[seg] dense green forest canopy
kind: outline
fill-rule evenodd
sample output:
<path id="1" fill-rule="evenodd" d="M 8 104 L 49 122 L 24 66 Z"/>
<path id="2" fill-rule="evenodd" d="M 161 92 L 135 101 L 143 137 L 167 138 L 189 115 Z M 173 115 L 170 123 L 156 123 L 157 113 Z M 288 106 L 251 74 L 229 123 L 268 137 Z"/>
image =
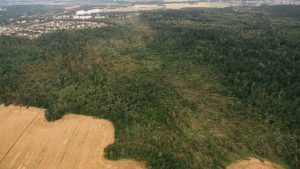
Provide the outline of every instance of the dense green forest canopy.
<path id="1" fill-rule="evenodd" d="M 142 15 L 159 34 L 157 42 L 157 48 L 161 48 L 161 51 L 169 50 L 175 54 L 183 51 L 190 52 L 189 57 L 196 62 L 208 62 L 225 74 L 223 81 L 231 90 L 236 97 L 248 104 L 251 111 L 261 115 L 271 123 L 280 123 L 281 128 L 287 127 L 293 130 L 300 130 L 300 112 L 299 108 L 300 102 L 299 98 L 300 90 L 300 73 L 299 64 L 300 60 L 299 20 L 300 14 L 298 6 L 289 8 L 285 6 L 279 8 L 274 8 L 267 7 L 261 8 L 253 15 L 248 14 L 244 7 L 243 12 L 239 11 L 225 9 L 221 10 L 212 10 L 208 13 L 205 11 L 200 12 L 196 10 L 184 11 L 168 11 L 157 14 L 155 12 Z M 219 13 L 226 13 L 226 16 L 220 17 Z M 164 47 L 163 43 L 169 45 Z M 288 18 L 281 18 L 282 15 Z M 284 11 L 289 11 L 283 15 Z"/>
<path id="2" fill-rule="evenodd" d="M 67 113 L 78 113 L 111 120 L 116 128 L 115 143 L 106 149 L 106 157 L 111 159 L 130 158 L 146 161 L 149 167 L 171 169 L 225 168 L 230 162 L 248 156 L 256 156 L 269 159 L 296 169 L 300 166 L 299 156 L 300 88 L 300 19 L 300 6 L 282 6 L 272 7 L 267 6 L 258 8 L 246 8 L 202 9 L 151 11 L 137 15 L 133 15 L 124 21 L 110 21 L 117 26 L 105 28 L 55 32 L 32 40 L 10 36 L 0 36 L 0 102 L 43 107 L 47 109 L 46 116 L 47 120 L 57 120 Z"/>

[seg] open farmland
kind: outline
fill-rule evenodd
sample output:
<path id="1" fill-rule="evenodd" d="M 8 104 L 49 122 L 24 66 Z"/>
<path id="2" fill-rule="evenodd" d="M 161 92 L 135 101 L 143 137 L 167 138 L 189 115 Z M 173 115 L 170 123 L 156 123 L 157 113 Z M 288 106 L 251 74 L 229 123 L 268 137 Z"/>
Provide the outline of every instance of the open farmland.
<path id="1" fill-rule="evenodd" d="M 179 2 L 181 3 L 167 3 L 163 6 L 165 6 L 165 8 L 170 9 L 174 9 L 191 8 L 221 8 L 230 7 L 231 5 L 230 3 L 218 2 L 205 2 L 189 3 L 183 3 Z"/>
<path id="2" fill-rule="evenodd" d="M 249 158 L 248 160 L 240 160 L 233 164 L 232 164 L 226 168 L 229 169 L 285 169 L 282 166 L 272 163 L 269 161 L 265 160 L 261 160 L 253 158 Z"/>
<path id="3" fill-rule="evenodd" d="M 203 2 L 191 3 L 187 3 L 177 2 L 175 3 L 171 2 L 173 3 L 157 4 L 139 4 L 131 5 L 124 7 L 115 7 L 117 8 L 108 7 L 101 9 L 94 9 L 86 11 L 83 10 L 79 11 L 81 15 L 87 14 L 100 13 L 122 12 L 129 12 L 148 11 L 155 10 L 170 9 L 174 9 L 193 8 L 223 8 L 233 6 L 229 3 L 221 2 Z"/>
<path id="4" fill-rule="evenodd" d="M 140 169 L 144 168 L 142 164 L 134 161 L 128 160 L 111 161 L 107 160 L 103 157 L 103 151 L 105 147 L 114 142 L 114 128 L 111 122 L 104 120 L 88 117 L 76 115 L 66 115 L 63 119 L 50 123 L 45 120 L 44 115 L 44 110 L 32 107 L 28 108 L 23 107 L 11 106 L 5 107 L 1 104 L 0 109 L 0 169 L 17 169 L 21 168 L 36 169 L 92 169 Z"/>

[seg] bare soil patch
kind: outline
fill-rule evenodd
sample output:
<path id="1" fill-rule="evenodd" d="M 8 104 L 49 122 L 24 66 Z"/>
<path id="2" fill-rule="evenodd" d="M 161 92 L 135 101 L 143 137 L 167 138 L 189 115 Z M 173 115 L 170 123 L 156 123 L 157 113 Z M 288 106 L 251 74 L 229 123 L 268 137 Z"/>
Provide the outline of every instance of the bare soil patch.
<path id="1" fill-rule="evenodd" d="M 231 6 L 231 4 L 223 2 L 199 2 L 195 3 L 168 3 L 164 4 L 165 6 L 165 8 L 170 9 L 174 9 L 191 8 L 222 8 Z"/>
<path id="2" fill-rule="evenodd" d="M 172 3 L 167 3 L 159 5 L 157 4 L 144 4 L 146 5 L 138 4 L 130 6 L 113 8 L 108 8 L 100 9 L 102 10 L 98 13 L 117 12 L 129 12 L 146 11 L 150 10 L 169 9 L 173 9 L 192 8 L 222 8 L 231 6 L 231 4 L 230 3 L 220 2 L 197 2 L 193 3 L 183 2 L 177 2 L 176 0 L 174 1 L 169 1 Z"/>
<path id="3" fill-rule="evenodd" d="M 114 128 L 112 123 L 106 120 L 96 119 L 89 117 L 77 115 L 66 115 L 63 119 L 53 122 L 47 122 L 44 117 L 44 110 L 31 107 L 27 108 L 23 107 L 11 106 L 5 107 L 0 104 L 0 168 L 3 169 L 141 169 L 146 168 L 144 163 L 131 160 L 124 160 L 114 161 L 106 160 L 103 155 L 103 151 L 105 147 L 114 142 Z"/>
<path id="4" fill-rule="evenodd" d="M 139 5 L 138 4 L 134 5 L 125 7 L 113 8 L 106 8 L 102 9 L 101 13 L 102 12 L 125 12 L 140 11 L 155 10 L 164 8 L 162 7 L 164 6 L 155 5 L 157 4 L 151 5 Z"/>
<path id="5" fill-rule="evenodd" d="M 254 158 L 250 158 L 247 160 L 240 160 L 233 164 L 232 164 L 226 168 L 229 169 L 284 169 L 283 167 L 277 164 L 272 163 L 269 161 L 265 161 L 267 160 L 262 161 L 258 159 Z"/>

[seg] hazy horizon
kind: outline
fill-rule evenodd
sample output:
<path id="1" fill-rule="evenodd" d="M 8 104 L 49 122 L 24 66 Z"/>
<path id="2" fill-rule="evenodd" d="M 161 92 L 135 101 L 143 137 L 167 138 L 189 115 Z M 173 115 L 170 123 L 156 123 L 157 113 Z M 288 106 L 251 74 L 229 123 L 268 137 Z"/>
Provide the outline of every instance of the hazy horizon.
<path id="1" fill-rule="evenodd" d="M 134 2 L 138 3 L 147 2 L 167 2 L 169 3 L 171 1 L 159 0 L 0 0 L 0 5 L 2 6 L 17 5 L 101 5 L 116 4 L 124 2 Z M 174 2 L 194 2 L 192 1 L 199 2 L 241 2 L 252 3 L 273 4 L 300 4 L 300 2 L 296 0 L 174 0 Z"/>

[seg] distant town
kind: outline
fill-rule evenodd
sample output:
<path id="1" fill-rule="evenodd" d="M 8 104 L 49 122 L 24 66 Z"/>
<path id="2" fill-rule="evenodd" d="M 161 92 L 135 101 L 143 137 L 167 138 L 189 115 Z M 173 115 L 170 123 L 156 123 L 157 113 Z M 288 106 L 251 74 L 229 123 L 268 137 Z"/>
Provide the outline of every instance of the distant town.
<path id="1" fill-rule="evenodd" d="M 62 14 L 51 14 L 45 12 L 44 14 L 38 16 L 32 15 L 25 15 L 16 17 L 12 17 L 7 19 L 0 23 L 0 35 L 13 35 L 31 38 L 32 39 L 51 32 L 61 30 L 68 30 L 83 29 L 92 28 L 90 29 L 112 26 L 112 25 L 104 23 L 103 20 L 108 18 L 123 19 L 128 15 L 122 14 L 96 15 L 81 15 L 69 13 L 69 14 L 64 13 Z M 2 11 L 7 9 L 1 8 Z"/>
<path id="2" fill-rule="evenodd" d="M 32 38 L 38 37 L 41 35 L 52 32 L 52 31 L 63 30 L 83 29 L 86 28 L 99 28 L 107 26 L 108 25 L 104 23 L 85 21 L 53 21 L 47 22 L 36 20 L 31 24 L 26 26 L 27 21 L 21 21 L 19 25 L 14 26 L 10 28 L 0 27 L 0 35 L 14 35 L 27 37 Z"/>
<path id="3" fill-rule="evenodd" d="M 258 6 L 267 4 L 270 5 L 277 5 L 281 4 L 290 5 L 288 4 L 300 5 L 300 1 L 290 0 L 247 0 L 225 1 L 204 2 L 196 1 L 191 2 L 187 0 L 164 0 L 162 3 L 135 4 L 113 7 L 109 6 L 105 7 L 86 6 L 76 5 L 60 5 L 61 8 L 48 10 L 36 9 L 38 12 L 29 12 L 14 16 L 6 15 L 9 11 L 18 12 L 20 9 L 9 9 L 9 6 L 0 6 L 0 35 L 12 35 L 35 38 L 48 33 L 59 30 L 71 30 L 75 29 L 98 28 L 106 27 L 111 25 L 105 23 L 105 19 L 123 19 L 128 17 L 128 13 L 133 12 L 145 11 L 149 10 L 170 9 L 192 8 L 196 8 L 200 7 L 205 8 L 220 8 L 236 6 Z"/>
<path id="4" fill-rule="evenodd" d="M 238 0 L 234 2 L 240 4 L 242 5 L 251 6 L 270 5 L 300 5 L 300 1 L 296 0 Z"/>

